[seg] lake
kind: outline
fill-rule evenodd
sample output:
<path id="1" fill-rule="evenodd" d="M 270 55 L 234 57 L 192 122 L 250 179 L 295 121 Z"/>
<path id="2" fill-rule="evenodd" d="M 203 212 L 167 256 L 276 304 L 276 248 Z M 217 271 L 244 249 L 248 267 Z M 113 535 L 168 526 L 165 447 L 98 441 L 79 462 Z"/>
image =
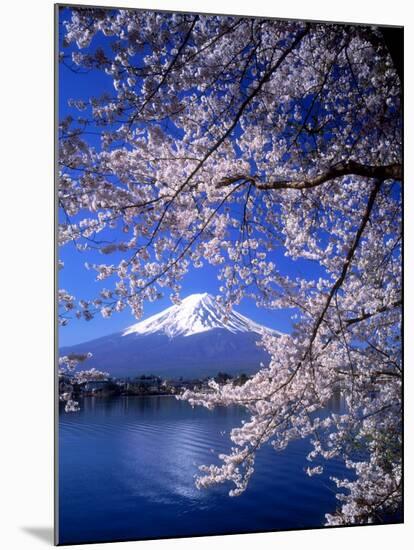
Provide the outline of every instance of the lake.
<path id="1" fill-rule="evenodd" d="M 247 416 L 244 410 L 234 407 L 209 411 L 201 407 L 191 408 L 187 403 L 168 396 L 147 397 L 87 398 L 80 401 L 81 411 L 74 413 L 60 412 L 59 442 L 60 544 L 103 541 L 203 535 L 307 528 L 323 526 L 325 513 L 334 511 L 338 503 L 335 497 L 336 488 L 328 476 L 343 474 L 344 468 L 339 461 L 331 461 L 323 475 L 309 478 L 303 470 L 310 464 L 304 459 L 311 445 L 306 440 L 294 442 L 283 453 L 277 453 L 268 445 L 258 453 L 255 472 L 245 493 L 238 497 L 228 497 L 228 491 L 233 485 L 198 490 L 193 483 L 199 465 L 215 462 L 217 453 L 230 450 L 229 430 Z M 341 410 L 340 399 L 331 404 L 336 413 Z"/>

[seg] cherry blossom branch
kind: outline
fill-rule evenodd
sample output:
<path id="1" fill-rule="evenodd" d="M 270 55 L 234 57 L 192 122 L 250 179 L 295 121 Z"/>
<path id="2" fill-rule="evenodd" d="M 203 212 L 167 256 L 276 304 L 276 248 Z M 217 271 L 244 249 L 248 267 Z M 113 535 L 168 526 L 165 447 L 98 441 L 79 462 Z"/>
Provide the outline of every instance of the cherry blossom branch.
<path id="1" fill-rule="evenodd" d="M 325 183 L 341 177 L 353 175 L 366 178 L 374 178 L 381 181 L 389 179 L 398 180 L 402 180 L 402 165 L 397 163 L 383 166 L 367 165 L 352 160 L 338 163 L 325 172 L 313 178 L 301 180 L 293 180 L 260 182 L 254 177 L 243 174 L 237 174 L 233 176 L 226 177 L 216 184 L 218 188 L 227 186 L 237 182 L 242 179 L 250 183 L 260 190 L 276 190 L 287 189 L 302 190 L 317 187 Z"/>
<path id="2" fill-rule="evenodd" d="M 289 54 L 296 48 L 301 41 L 309 33 L 309 26 L 307 23 L 303 30 L 299 32 L 289 47 L 281 55 L 273 66 L 267 71 L 263 75 L 258 84 L 242 103 L 239 108 L 232 122 L 228 128 L 216 142 L 208 151 L 197 165 L 195 169 L 193 169 L 189 175 L 176 191 L 173 196 L 167 204 L 163 212 L 158 221 L 152 237 L 151 236 L 150 243 L 155 239 L 155 235 L 160 227 L 168 210 L 176 198 L 192 179 L 200 170 L 204 164 L 222 144 L 233 131 L 246 108 L 259 93 L 265 84 L 269 81 L 271 77 L 281 65 Z"/>

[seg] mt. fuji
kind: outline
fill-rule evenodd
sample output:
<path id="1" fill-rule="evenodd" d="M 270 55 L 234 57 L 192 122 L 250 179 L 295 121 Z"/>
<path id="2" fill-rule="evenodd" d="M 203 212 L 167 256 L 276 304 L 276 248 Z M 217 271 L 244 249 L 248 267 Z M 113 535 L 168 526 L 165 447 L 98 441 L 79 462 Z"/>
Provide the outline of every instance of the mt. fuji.
<path id="1" fill-rule="evenodd" d="M 150 334 L 161 332 L 172 338 L 178 336 L 188 336 L 216 329 L 224 329 L 233 333 L 242 332 L 254 332 L 261 334 L 264 330 L 269 332 L 270 330 L 233 311 L 226 317 L 226 310 L 210 294 L 193 294 L 182 300 L 181 305 L 175 305 L 157 314 L 126 329 L 123 334 Z"/>
<path id="2" fill-rule="evenodd" d="M 277 332 L 258 324 L 233 310 L 226 314 L 225 308 L 214 299 L 210 294 L 192 294 L 181 301 L 180 305 L 174 305 L 157 314 L 135 324 L 120 332 L 81 344 L 60 349 L 61 354 L 92 352 L 92 357 L 83 368 L 94 367 L 117 377 L 134 376 L 142 374 L 154 374 L 169 378 L 183 377 L 194 378 L 214 375 L 221 370 L 231 374 L 252 373 L 260 369 L 260 362 L 267 363 L 270 356 L 256 344 L 263 333 L 279 334 Z"/>

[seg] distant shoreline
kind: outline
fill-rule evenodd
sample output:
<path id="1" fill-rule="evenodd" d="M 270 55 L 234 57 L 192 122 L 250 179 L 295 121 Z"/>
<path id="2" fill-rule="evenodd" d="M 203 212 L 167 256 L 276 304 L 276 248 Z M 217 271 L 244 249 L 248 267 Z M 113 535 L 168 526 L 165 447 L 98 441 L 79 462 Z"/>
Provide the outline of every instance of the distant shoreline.
<path id="1" fill-rule="evenodd" d="M 98 395 L 91 395 L 83 396 L 78 398 L 79 400 L 94 399 L 100 399 L 98 400 L 106 399 L 133 398 L 163 397 L 176 398 L 178 394 L 159 394 L 153 393 L 155 394 L 148 394 L 126 395 L 102 395 L 104 396 Z"/>

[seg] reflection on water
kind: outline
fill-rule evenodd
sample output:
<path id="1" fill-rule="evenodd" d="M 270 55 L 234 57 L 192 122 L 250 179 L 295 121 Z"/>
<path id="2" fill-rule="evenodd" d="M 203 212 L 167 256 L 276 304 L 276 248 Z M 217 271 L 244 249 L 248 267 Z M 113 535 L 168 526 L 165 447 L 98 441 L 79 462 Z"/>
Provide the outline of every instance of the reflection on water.
<path id="1" fill-rule="evenodd" d="M 310 446 L 307 441 L 294 442 L 284 453 L 277 453 L 268 445 L 258 455 L 255 474 L 245 494 L 235 498 L 228 497 L 229 485 L 198 491 L 193 483 L 199 464 L 217 462 L 217 453 L 229 451 L 228 431 L 247 416 L 242 409 L 234 407 L 210 411 L 198 407 L 193 409 L 186 403 L 171 397 L 153 397 L 91 398 L 83 399 L 80 412 L 60 415 L 60 543 L 135 539 L 204 534 L 245 532 L 321 526 L 324 522 L 324 514 L 336 508 L 335 487 L 329 479 L 330 475 L 340 475 L 344 467 L 338 462 L 333 461 L 322 476 L 308 477 L 303 473 L 308 464 L 304 458 Z M 331 409 L 342 413 L 344 405 L 339 395 L 332 398 Z"/>

